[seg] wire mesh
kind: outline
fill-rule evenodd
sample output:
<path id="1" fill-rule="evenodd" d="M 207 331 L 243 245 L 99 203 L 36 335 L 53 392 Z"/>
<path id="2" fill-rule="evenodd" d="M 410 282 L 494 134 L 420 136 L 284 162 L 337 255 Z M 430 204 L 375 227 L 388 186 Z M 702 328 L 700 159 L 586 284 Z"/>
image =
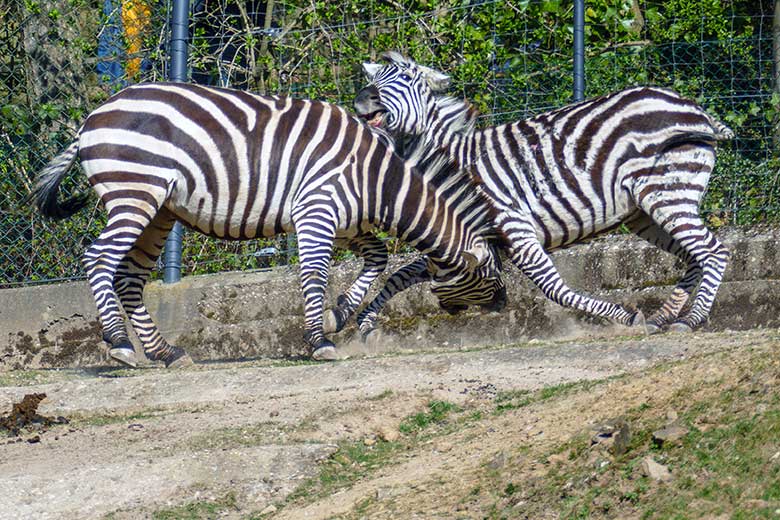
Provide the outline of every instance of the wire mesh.
<path id="1" fill-rule="evenodd" d="M 192 81 L 265 93 L 320 99 L 348 106 L 364 82 L 359 63 L 378 59 L 384 50 L 396 50 L 453 76 L 452 94 L 469 98 L 482 113 L 482 125 L 519 120 L 572 101 L 572 3 L 555 0 L 398 1 L 392 0 L 345 0 L 341 2 L 198 0 L 191 2 L 190 70 Z M 8 0 L 0 9 L 4 23 L 0 29 L 0 200 L 2 204 L 0 235 L 0 287 L 81 277 L 80 254 L 99 232 L 105 219 L 98 201 L 68 222 L 43 221 L 26 201 L 36 172 L 68 143 L 88 112 L 130 82 L 165 80 L 168 63 L 168 2 L 164 0 Z M 586 97 L 637 84 L 667 85 L 696 100 L 735 130 L 739 138 L 722 149 L 703 210 L 712 226 L 775 221 L 780 217 L 780 166 L 777 153 L 780 89 L 776 83 L 778 57 L 773 55 L 773 0 L 734 0 L 611 0 L 586 3 Z M 184 235 L 184 274 L 260 268 L 295 261 L 295 240 L 287 237 L 247 242 L 220 242 L 189 232 Z M 82 175 L 71 175 L 63 191 L 90 189 Z"/>

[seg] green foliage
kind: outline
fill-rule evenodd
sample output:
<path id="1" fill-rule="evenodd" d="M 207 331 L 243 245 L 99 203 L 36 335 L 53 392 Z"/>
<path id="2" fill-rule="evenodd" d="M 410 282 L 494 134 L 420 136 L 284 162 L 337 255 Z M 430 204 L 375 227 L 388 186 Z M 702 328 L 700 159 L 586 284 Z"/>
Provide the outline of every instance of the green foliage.
<path id="1" fill-rule="evenodd" d="M 400 425 L 399 429 L 402 433 L 409 434 L 416 433 L 426 429 L 436 424 L 442 423 L 450 413 L 458 411 L 457 405 L 443 401 L 431 401 L 428 405 L 428 411 L 418 413 L 406 418 Z"/>
<path id="2" fill-rule="evenodd" d="M 275 2 L 267 32 L 264 12 L 252 12 L 252 5 L 234 0 L 205 4 L 193 14 L 190 62 L 194 81 L 267 93 L 321 99 L 350 106 L 356 91 L 365 84 L 359 64 L 392 49 L 453 75 L 452 94 L 469 98 L 483 114 L 484 125 L 520 119 L 572 101 L 573 3 L 559 0 L 482 1 L 478 2 L 416 0 L 402 3 L 359 0 L 328 2 L 301 0 Z M 671 87 L 696 100 L 735 130 L 739 139 L 723 148 L 703 207 L 711 225 L 777 222 L 780 210 L 775 127 L 780 117 L 780 96 L 772 83 L 771 1 L 745 0 L 592 0 L 586 4 L 586 96 L 594 96 L 639 83 Z M 82 275 L 79 258 L 85 246 L 98 234 L 104 218 L 98 206 L 65 223 L 47 223 L 31 212 L 27 199 L 36 172 L 66 144 L 88 113 L 121 86 L 104 83 L 95 70 L 98 35 L 106 29 L 102 1 L 74 0 L 55 4 L 30 0 L 11 0 L 0 33 L 0 198 L 3 210 L 0 237 L 0 285 Z M 184 247 L 185 273 L 205 273 L 236 269 L 257 269 L 296 261 L 295 246 L 284 237 L 240 243 L 218 241 L 187 232 Z M 131 81 L 153 81 L 165 78 L 167 4 L 149 0 L 152 16 L 141 53 L 151 67 Z M 89 190 L 84 180 L 74 173 L 65 190 Z M 387 236 L 391 252 L 407 251 L 406 246 Z M 274 256 L 255 256 L 256 251 L 273 246 L 281 252 Z M 39 47 L 33 48 L 32 34 L 46 34 Z M 335 260 L 352 257 L 351 253 L 338 251 Z"/>

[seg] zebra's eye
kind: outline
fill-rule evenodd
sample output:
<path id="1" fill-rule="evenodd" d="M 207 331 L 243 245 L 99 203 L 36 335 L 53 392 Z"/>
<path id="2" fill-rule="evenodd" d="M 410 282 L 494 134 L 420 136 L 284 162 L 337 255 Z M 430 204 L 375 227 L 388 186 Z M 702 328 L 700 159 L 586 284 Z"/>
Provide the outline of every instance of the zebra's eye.
<path id="1" fill-rule="evenodd" d="M 403 81 L 407 81 L 407 82 L 411 81 L 412 78 L 407 74 L 406 73 L 402 73 L 400 77 Z"/>

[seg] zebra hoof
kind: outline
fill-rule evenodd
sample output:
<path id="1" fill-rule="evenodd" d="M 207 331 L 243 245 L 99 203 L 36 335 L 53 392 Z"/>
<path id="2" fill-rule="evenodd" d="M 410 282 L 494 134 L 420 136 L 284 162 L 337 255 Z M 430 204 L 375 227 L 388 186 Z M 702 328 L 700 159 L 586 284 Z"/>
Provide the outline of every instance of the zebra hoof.
<path id="1" fill-rule="evenodd" d="M 676 333 L 687 333 L 692 332 L 693 328 L 685 322 L 681 321 L 673 322 L 669 327 L 669 331 Z"/>
<path id="2" fill-rule="evenodd" d="M 653 335 L 658 334 L 663 332 L 663 327 L 660 325 L 651 321 L 650 321 L 645 324 L 646 330 L 648 335 Z"/>
<path id="3" fill-rule="evenodd" d="M 137 362 L 135 356 L 135 352 L 132 346 L 126 346 L 130 344 L 122 342 L 119 346 L 113 347 L 108 351 L 109 356 L 116 361 L 128 367 L 135 368 L 137 367 Z"/>
<path id="4" fill-rule="evenodd" d="M 365 342 L 370 334 L 376 330 L 376 322 L 372 320 L 365 319 L 359 322 L 359 328 L 362 342 Z"/>
<path id="5" fill-rule="evenodd" d="M 181 369 L 189 367 L 194 366 L 194 362 L 188 354 L 184 353 L 183 355 L 177 358 L 170 362 L 166 362 L 166 368 L 173 369 Z"/>
<path id="6" fill-rule="evenodd" d="M 334 345 L 327 345 L 327 344 L 314 350 L 311 356 L 313 360 L 318 361 L 336 361 L 341 359 Z"/>
<path id="7" fill-rule="evenodd" d="M 172 346 L 167 346 L 163 352 L 159 352 L 152 355 L 147 354 L 147 357 L 153 361 L 163 361 L 166 368 L 180 369 L 194 365 L 193 361 L 183 348 Z"/>
<path id="8" fill-rule="evenodd" d="M 628 325 L 631 327 L 641 327 L 646 328 L 646 320 L 644 315 L 641 310 L 637 310 L 631 317 Z"/>
<path id="9" fill-rule="evenodd" d="M 325 334 L 330 334 L 338 332 L 342 330 L 345 324 L 345 320 L 342 319 L 339 312 L 333 309 L 329 309 L 323 313 L 323 330 Z"/>

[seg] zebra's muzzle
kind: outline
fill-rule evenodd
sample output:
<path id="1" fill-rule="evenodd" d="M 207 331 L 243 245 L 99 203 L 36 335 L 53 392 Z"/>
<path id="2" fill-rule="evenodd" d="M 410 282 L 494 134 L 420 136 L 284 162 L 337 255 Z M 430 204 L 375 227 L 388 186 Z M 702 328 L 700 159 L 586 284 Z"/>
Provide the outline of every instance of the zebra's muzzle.
<path id="1" fill-rule="evenodd" d="M 384 117 L 388 111 L 382 106 L 378 90 L 374 85 L 369 85 L 361 90 L 357 95 L 354 101 L 354 107 L 358 116 L 366 121 L 371 127 L 378 127 L 382 125 Z"/>
<path id="2" fill-rule="evenodd" d="M 506 291 L 505 287 L 501 287 L 499 291 L 497 291 L 495 296 L 492 302 L 480 306 L 482 310 L 489 312 L 500 312 L 505 308 L 507 301 Z"/>

